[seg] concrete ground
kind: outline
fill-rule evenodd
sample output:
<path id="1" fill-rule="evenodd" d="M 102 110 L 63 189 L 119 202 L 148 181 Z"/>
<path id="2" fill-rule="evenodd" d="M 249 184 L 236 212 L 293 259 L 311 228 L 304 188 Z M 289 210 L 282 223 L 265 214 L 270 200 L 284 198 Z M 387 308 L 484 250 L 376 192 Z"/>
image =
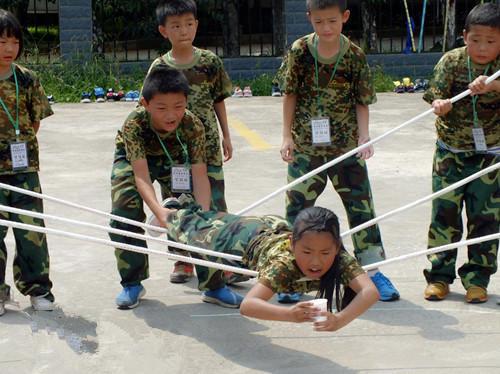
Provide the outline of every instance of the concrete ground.
<path id="1" fill-rule="evenodd" d="M 139 308 L 129 311 L 116 310 L 114 299 L 121 287 L 112 248 L 50 235 L 48 239 L 51 256 L 51 272 L 58 309 L 53 312 L 32 312 L 27 298 L 15 293 L 21 305 L 21 310 L 10 309 L 0 320 L 0 373 L 116 373 L 120 372 L 183 373 L 500 373 L 500 307 L 495 302 L 500 296 L 499 276 L 493 278 L 489 289 L 490 301 L 481 305 L 469 305 L 464 302 L 464 291 L 458 280 L 446 301 L 432 303 L 423 300 L 425 257 L 387 266 L 383 270 L 401 291 L 401 300 L 393 303 L 378 303 L 357 320 L 338 332 L 318 333 L 313 331 L 311 325 L 261 321 L 241 317 L 236 311 L 202 303 L 194 281 L 184 285 L 171 285 L 167 279 L 173 264 L 164 257 L 150 256 L 150 279 L 144 283 L 148 293 Z M 54 105 L 55 115 L 43 122 L 40 134 L 42 170 L 41 177 L 44 193 L 108 212 L 110 208 L 110 175 L 115 133 L 134 106 L 130 103 Z M 285 184 L 286 168 L 279 155 L 281 131 L 281 98 L 227 99 L 235 156 L 225 167 L 229 211 L 236 212 Z M 429 117 L 398 132 L 377 145 L 375 156 L 368 162 L 377 212 L 384 213 L 430 193 L 431 164 L 434 140 L 433 117 Z M 430 203 L 380 223 L 388 258 L 425 248 L 430 212 Z M 371 137 L 381 134 L 427 109 L 419 94 L 380 94 L 378 103 L 371 107 Z M 106 225 L 107 219 L 46 201 L 45 212 Z M 343 229 L 347 228 L 343 209 L 333 189 L 328 187 L 317 203 L 333 209 L 341 216 Z M 284 197 L 279 196 L 253 212 L 284 214 Z M 104 234 L 47 221 L 47 226 L 107 238 Z M 8 282 L 12 284 L 13 239 L 10 232 L 7 241 L 9 252 Z M 242 293 L 249 291 L 252 281 L 236 287 Z M 465 251 L 462 247 L 458 261 L 463 262 Z"/>

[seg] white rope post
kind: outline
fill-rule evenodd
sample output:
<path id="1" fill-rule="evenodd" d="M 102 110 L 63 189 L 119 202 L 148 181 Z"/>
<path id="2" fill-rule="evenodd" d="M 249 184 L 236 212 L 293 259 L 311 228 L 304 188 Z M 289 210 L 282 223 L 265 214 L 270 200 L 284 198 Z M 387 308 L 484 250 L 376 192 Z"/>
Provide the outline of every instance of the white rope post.
<path id="1" fill-rule="evenodd" d="M 91 242 L 135 252 L 145 254 L 155 254 L 164 256 L 172 260 L 185 262 L 207 267 L 228 271 L 235 273 L 252 276 L 257 276 L 258 272 L 247 269 L 231 266 L 190 257 L 183 256 L 156 250 L 117 242 L 64 231 L 6 220 L 0 220 L 0 226 L 10 227 L 29 231 L 33 231 L 48 234 L 53 234 L 89 242 Z"/>
<path id="2" fill-rule="evenodd" d="M 242 261 L 242 257 L 236 255 L 214 251 L 184 244 L 173 241 L 136 233 L 125 230 L 115 229 L 108 226 L 103 226 L 89 223 L 76 220 L 68 219 L 56 216 L 25 210 L 11 207 L 0 204 L 0 211 L 4 211 L 16 214 L 28 216 L 43 219 L 47 219 L 72 224 L 97 230 L 138 239 L 143 240 L 149 240 L 163 244 L 174 246 L 177 248 L 205 255 L 237 261 Z"/>
<path id="3" fill-rule="evenodd" d="M 382 266 L 410 259 L 416 257 L 424 255 L 428 255 L 437 253 L 463 246 L 467 246 L 475 244 L 500 238 L 500 233 L 497 233 L 484 236 L 448 244 L 441 246 L 419 251 L 385 260 L 364 266 L 363 267 L 364 271 L 372 270 Z"/>
<path id="4" fill-rule="evenodd" d="M 480 171 L 475 173 L 470 176 L 465 178 L 460 181 L 455 183 L 432 194 L 426 196 L 402 207 L 395 209 L 377 217 L 355 227 L 341 234 L 342 238 L 356 233 L 381 221 L 410 209 L 423 203 L 434 199 L 445 194 L 478 178 L 484 175 L 500 168 L 500 163 L 496 163 Z"/>
<path id="5" fill-rule="evenodd" d="M 263 198 L 245 208 L 237 213 L 237 215 L 243 215 L 270 200 L 276 196 L 297 185 L 317 174 L 331 167 L 356 154 L 360 151 L 374 144 L 405 127 L 434 112 L 434 108 L 431 108 L 426 111 L 418 115 L 398 126 L 352 150 L 337 158 L 330 161 L 306 174 Z M 471 94 L 470 88 L 469 89 L 451 98 L 451 104 Z M 500 76 L 500 70 L 499 70 L 488 78 L 485 83 L 488 84 Z"/>

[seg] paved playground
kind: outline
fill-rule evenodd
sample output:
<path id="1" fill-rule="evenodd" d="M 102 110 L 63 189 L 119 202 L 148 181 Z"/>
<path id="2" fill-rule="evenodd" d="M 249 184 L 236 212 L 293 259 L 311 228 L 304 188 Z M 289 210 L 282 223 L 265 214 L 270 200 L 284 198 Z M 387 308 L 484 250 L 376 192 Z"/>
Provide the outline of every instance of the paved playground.
<path id="1" fill-rule="evenodd" d="M 33 312 L 27 299 L 15 291 L 14 295 L 21 304 L 20 310 L 10 309 L 0 320 L 0 374 L 53 373 L 302 373 L 500 373 L 500 306 L 495 303 L 500 297 L 500 276 L 493 277 L 489 290 L 490 301 L 479 306 L 464 303 L 464 291 L 459 281 L 454 283 L 450 297 L 445 301 L 433 303 L 423 300 L 425 257 L 387 266 L 383 269 L 401 292 L 401 301 L 391 303 L 378 303 L 357 320 L 338 332 L 320 333 L 312 331 L 312 325 L 262 321 L 241 317 L 237 311 L 203 303 L 194 281 L 184 285 L 171 285 L 167 278 L 174 264 L 165 257 L 150 255 L 150 279 L 143 283 L 148 292 L 140 307 L 130 311 L 117 310 L 114 300 L 120 288 L 113 248 L 50 235 L 48 239 L 51 258 L 51 273 L 58 309 L 53 312 Z M 135 103 L 105 103 L 101 104 L 54 104 L 55 115 L 43 122 L 39 137 L 41 148 L 41 181 L 45 194 L 108 212 L 110 208 L 110 173 L 116 132 Z M 279 157 L 281 138 L 281 98 L 255 97 L 226 100 L 235 154 L 225 167 L 228 207 L 234 213 L 286 184 L 286 167 Z M 377 214 L 381 214 L 429 194 L 434 138 L 433 117 L 429 116 L 376 144 L 374 157 L 368 161 Z M 427 203 L 380 224 L 387 254 L 390 258 L 425 248 L 431 205 Z M 379 102 L 371 107 L 371 138 L 383 133 L 429 108 L 418 94 L 388 94 L 378 94 Z M 106 225 L 108 219 L 46 201 L 45 213 Z M 341 217 L 343 229 L 348 229 L 343 208 L 332 187 L 319 198 L 318 204 L 333 209 Z M 280 196 L 251 212 L 257 214 L 284 214 L 284 196 Z M 46 226 L 105 238 L 106 234 L 47 221 Z M 12 285 L 13 236 L 9 233 L 7 243 L 9 249 L 8 282 Z M 243 294 L 252 286 L 251 280 L 236 287 Z M 458 260 L 463 261 L 465 251 L 462 247 Z M 162 248 L 154 243 L 150 248 Z"/>

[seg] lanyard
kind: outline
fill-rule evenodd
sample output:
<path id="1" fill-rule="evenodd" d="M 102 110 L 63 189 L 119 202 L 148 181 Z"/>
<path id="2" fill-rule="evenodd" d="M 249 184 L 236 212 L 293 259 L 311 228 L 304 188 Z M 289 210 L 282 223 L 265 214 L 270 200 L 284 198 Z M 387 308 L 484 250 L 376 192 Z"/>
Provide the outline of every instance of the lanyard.
<path id="1" fill-rule="evenodd" d="M 320 107 L 320 102 L 319 79 L 319 74 L 318 61 L 319 57 L 318 48 L 318 39 L 316 33 L 314 36 L 314 44 L 315 76 L 315 82 L 317 94 L 317 104 L 318 110 Z M 338 55 L 334 68 L 331 74 L 330 79 L 327 86 L 328 87 L 332 81 L 335 75 L 337 68 L 342 56 L 343 40 L 342 36 L 340 36 L 340 44 L 339 48 Z"/>
<path id="2" fill-rule="evenodd" d="M 15 83 L 16 91 L 16 120 L 14 121 L 11 114 L 3 100 L 0 97 L 0 104 L 3 108 L 8 117 L 8 118 L 15 130 L 16 138 L 17 139 L 18 138 L 20 133 L 19 126 L 19 89 L 16 72 L 14 67 L 12 64 L 11 67 L 13 74 Z"/>
<path id="3" fill-rule="evenodd" d="M 473 126 L 476 128 L 480 126 L 478 124 L 479 120 L 477 112 L 477 109 L 476 104 L 477 106 L 478 95 L 474 95 L 473 97 L 472 95 L 473 111 Z M 470 60 L 470 57 L 468 57 L 467 61 L 468 67 L 468 71 L 469 81 L 471 84 L 473 80 L 472 77 L 472 72 Z M 488 64 L 483 74 L 487 75 L 488 72 L 491 65 L 491 64 L 492 63 Z"/>
<path id="4" fill-rule="evenodd" d="M 183 150 L 183 151 L 185 158 L 185 164 L 189 164 L 189 159 L 187 147 L 184 145 L 180 139 L 178 129 L 176 129 L 176 137 Z M 156 131 L 153 130 L 155 133 L 164 152 L 169 160 L 172 167 L 174 164 L 173 160 L 170 155 L 162 140 Z"/>

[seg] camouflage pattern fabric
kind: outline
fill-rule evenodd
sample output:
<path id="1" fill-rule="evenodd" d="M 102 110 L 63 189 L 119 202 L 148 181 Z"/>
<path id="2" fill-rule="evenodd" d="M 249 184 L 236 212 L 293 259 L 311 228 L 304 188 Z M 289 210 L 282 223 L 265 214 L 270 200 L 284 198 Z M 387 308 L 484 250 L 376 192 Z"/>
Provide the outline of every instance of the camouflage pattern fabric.
<path id="1" fill-rule="evenodd" d="M 171 165 L 149 124 L 149 114 L 140 106 L 131 113 L 116 138 L 116 146 L 111 177 L 112 214 L 142 222 L 146 219 L 143 207 L 143 201 L 136 187 L 131 161 L 143 158 L 147 160 L 151 181 L 157 181 L 160 185 L 163 199 L 172 195 L 171 188 Z M 122 278 L 121 285 L 126 286 L 136 285 L 148 277 L 148 255 L 117 249 L 115 253 L 118 269 Z M 205 160 L 204 128 L 200 121 L 190 112 L 186 110 L 186 114 L 179 127 L 179 136 L 181 140 L 188 148 L 188 153 L 192 163 L 199 163 Z M 163 141 L 174 162 L 180 164 L 184 164 L 184 155 L 181 146 L 177 140 L 174 132 L 163 137 Z M 147 246 L 145 241 L 114 234 L 110 234 L 111 240 L 143 247 Z M 111 220 L 111 227 L 138 233 L 145 232 L 138 227 Z"/>
<path id="2" fill-rule="evenodd" d="M 223 63 L 220 58 L 210 51 L 197 48 L 194 48 L 194 60 L 191 64 L 183 65 L 176 64 L 170 52 L 154 60 L 148 72 L 157 65 L 166 65 L 181 70 L 188 80 L 190 87 L 190 92 L 188 98 L 188 109 L 191 111 L 201 120 L 205 127 L 207 154 L 207 165 L 222 166 L 222 157 L 218 125 L 214 108 L 214 103 L 220 102 L 231 96 L 232 86 L 230 79 L 224 69 Z"/>
<path id="3" fill-rule="evenodd" d="M 167 227 L 170 239 L 182 243 L 201 247 L 220 252 L 243 256 L 242 267 L 257 271 L 259 281 L 276 292 L 301 292 L 317 290 L 320 282 L 305 279 L 297 265 L 290 244 L 291 229 L 288 223 L 281 217 L 269 215 L 263 216 L 240 216 L 212 211 L 204 212 L 190 200 L 182 204 L 182 209 L 171 215 L 167 221 Z M 224 286 L 225 282 L 220 271 L 213 269 L 197 267 L 196 271 L 198 278 L 200 290 L 216 289 Z M 341 262 L 342 280 L 343 284 L 347 284 L 353 279 L 364 272 L 358 263 L 344 250 L 339 257 Z M 191 253 L 192 257 L 205 259 L 209 261 L 229 264 L 225 259 Z"/>
<path id="4" fill-rule="evenodd" d="M 500 180 L 498 171 L 494 171 L 434 200 L 432 207 L 432 214 L 428 241 L 429 249 L 461 240 L 463 232 L 462 209 L 464 204 L 466 209 L 468 239 L 491 234 L 498 233 L 500 226 Z M 433 193 L 463 179 L 483 169 L 500 161 L 499 156 L 478 154 L 474 152 L 454 153 L 441 149 L 437 147 L 434 158 L 432 183 Z M 497 269 L 498 239 L 468 246 L 468 261 L 457 270 L 463 285 L 466 289 L 473 285 L 487 288 L 490 277 Z M 442 281 L 450 284 L 455 280 L 455 266 L 457 254 L 457 249 L 427 256 L 431 263 L 431 268 L 423 271 L 428 282 Z"/>
<path id="5" fill-rule="evenodd" d="M 430 86 L 423 96 L 424 100 L 430 103 L 437 99 L 449 99 L 468 89 L 469 79 L 467 59 L 467 47 L 461 47 L 448 52 L 441 58 L 434 70 L 433 77 L 430 82 Z M 460 150 L 471 151 L 475 150 L 474 140 L 472 135 L 473 121 L 473 107 L 471 95 L 453 104 L 453 108 L 446 116 L 438 116 L 435 123 L 438 138 L 447 145 Z M 500 146 L 500 132 L 498 128 L 500 121 L 500 92 L 490 92 L 478 96 L 477 104 L 478 120 L 478 125 L 483 128 L 488 148 Z M 472 74 L 473 80 L 484 73 L 486 65 L 477 65 L 471 61 Z M 488 75 L 500 69 L 500 55 L 492 63 Z"/>
<path id="6" fill-rule="evenodd" d="M 13 229 L 16 245 L 16 252 L 13 264 L 13 271 L 15 284 L 18 290 L 24 295 L 38 296 L 48 294 L 48 299 L 54 302 L 54 297 L 51 292 L 52 284 L 49 278 L 49 256 L 46 238 L 45 234 L 18 229 Z M 0 204 L 35 212 L 43 213 L 43 202 L 39 199 L 0 188 Z M 21 173 L 13 175 L 0 175 L 0 182 L 39 193 L 42 193 L 37 172 Z M 8 227 L 0 226 L 0 300 L 7 300 L 11 289 L 5 282 L 7 255 L 7 250 L 4 239 L 8 231 Z M 40 219 L 0 211 L 1 219 L 44 227 L 44 222 Z"/>
<path id="7" fill-rule="evenodd" d="M 211 210 L 222 212 L 227 212 L 227 207 L 225 199 L 225 188 L 224 175 L 222 166 L 207 165 L 207 169 L 211 190 Z"/>
<path id="8" fill-rule="evenodd" d="M 345 208 L 350 228 L 354 227 L 373 219 L 375 215 L 371 190 L 365 160 L 353 156 L 291 188 L 286 194 L 286 218 L 292 225 L 300 211 L 306 207 L 314 206 L 315 202 L 326 186 L 328 177 L 341 198 Z M 352 235 L 355 257 L 363 266 L 386 259 L 378 225 L 374 225 Z M 333 159 L 333 157 L 315 157 L 296 152 L 294 152 L 294 162 L 288 165 L 288 184 Z"/>
<path id="9" fill-rule="evenodd" d="M 357 146 L 358 136 L 357 129 L 356 104 L 368 105 L 376 102 L 376 96 L 371 74 L 365 55 L 361 49 L 342 35 L 344 49 L 340 50 L 343 56 L 339 64 L 334 78 L 330 80 L 338 56 L 326 60 L 320 57 L 318 61 L 319 79 L 319 91 L 315 83 L 315 66 L 313 40 L 314 33 L 301 38 L 294 42 L 287 56 L 284 90 L 286 94 L 297 94 L 297 101 L 294 121 L 292 125 L 292 134 L 297 151 L 313 156 L 339 156 L 349 151 Z M 312 146 L 312 139 L 311 120 L 320 115 L 330 118 L 331 145 L 323 146 Z M 317 98 L 320 94 L 320 107 L 318 107 Z"/>
<path id="10" fill-rule="evenodd" d="M 38 122 L 47 117 L 53 114 L 52 110 L 45 94 L 44 90 L 35 74 L 31 71 L 14 63 L 19 89 L 19 123 L 20 133 L 19 140 L 27 143 L 29 163 L 29 167 L 22 172 L 34 172 L 39 171 L 39 148 L 33 123 Z M 10 150 L 10 143 L 16 141 L 15 130 L 3 108 L 0 106 L 0 175 L 8 175 L 17 174 L 12 169 L 12 164 Z M 16 120 L 16 90 L 14 76 L 12 75 L 8 78 L 0 81 L 0 97 L 8 108 L 14 121 Z"/>

